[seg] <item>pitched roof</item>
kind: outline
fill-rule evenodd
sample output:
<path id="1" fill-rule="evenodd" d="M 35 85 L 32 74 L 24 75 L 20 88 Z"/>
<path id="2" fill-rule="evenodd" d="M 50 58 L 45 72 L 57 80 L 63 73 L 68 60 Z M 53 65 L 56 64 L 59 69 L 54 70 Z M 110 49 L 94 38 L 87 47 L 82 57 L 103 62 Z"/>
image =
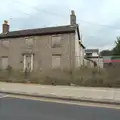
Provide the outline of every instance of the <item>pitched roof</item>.
<path id="1" fill-rule="evenodd" d="M 9 32 L 6 34 L 0 34 L 0 39 L 7 38 L 21 37 L 26 36 L 42 35 L 54 34 L 65 33 L 71 33 L 75 32 L 76 28 L 76 26 L 66 25 L 68 26 L 64 26 L 50 27 L 44 28 L 30 29 L 25 30 L 13 31 Z"/>
<path id="2" fill-rule="evenodd" d="M 86 48 L 85 53 L 90 53 L 97 52 L 98 54 L 99 50 L 100 49 L 87 49 Z"/>

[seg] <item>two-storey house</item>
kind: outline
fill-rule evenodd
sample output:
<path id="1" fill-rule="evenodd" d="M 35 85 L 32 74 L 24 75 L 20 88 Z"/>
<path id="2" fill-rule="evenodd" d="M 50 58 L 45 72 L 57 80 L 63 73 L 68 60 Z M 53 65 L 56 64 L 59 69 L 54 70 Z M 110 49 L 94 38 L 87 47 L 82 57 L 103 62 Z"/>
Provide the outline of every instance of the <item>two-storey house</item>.
<path id="1" fill-rule="evenodd" d="M 13 69 L 18 69 L 22 70 L 29 69 L 30 71 L 35 70 L 46 70 L 55 68 L 66 69 L 72 69 L 80 67 L 83 63 L 84 56 L 83 52 L 85 47 L 82 43 L 80 36 L 79 26 L 76 22 L 76 16 L 74 12 L 75 11 L 72 11 L 70 17 L 70 24 L 65 26 L 60 26 L 50 27 L 44 28 L 30 29 L 15 31 L 11 31 L 9 30 L 10 26 L 9 26 L 7 21 L 4 21 L 2 32 L 0 35 L 0 68 L 2 69 L 6 69 L 9 64 Z"/>

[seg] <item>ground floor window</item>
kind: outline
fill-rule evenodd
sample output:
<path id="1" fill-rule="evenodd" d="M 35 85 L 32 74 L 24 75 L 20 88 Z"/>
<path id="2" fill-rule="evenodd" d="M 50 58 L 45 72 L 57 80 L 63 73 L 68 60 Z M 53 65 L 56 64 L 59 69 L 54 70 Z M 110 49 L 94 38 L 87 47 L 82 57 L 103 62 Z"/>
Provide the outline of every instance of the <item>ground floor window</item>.
<path id="1" fill-rule="evenodd" d="M 60 64 L 61 66 L 60 62 L 61 64 L 60 60 L 61 62 L 61 56 L 59 55 L 52 55 L 52 68 L 60 68 Z"/>
<path id="2" fill-rule="evenodd" d="M 0 59 L 0 69 L 7 69 L 8 65 L 8 56 L 2 56 Z"/>

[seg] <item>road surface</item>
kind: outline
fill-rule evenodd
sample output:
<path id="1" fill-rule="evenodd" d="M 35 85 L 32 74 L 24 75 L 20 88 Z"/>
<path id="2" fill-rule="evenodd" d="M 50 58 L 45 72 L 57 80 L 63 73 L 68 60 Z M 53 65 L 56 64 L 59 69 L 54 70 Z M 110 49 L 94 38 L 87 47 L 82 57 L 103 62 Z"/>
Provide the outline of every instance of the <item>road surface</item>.
<path id="1" fill-rule="evenodd" d="M 44 101 L 31 99 L 17 98 L 9 96 L 4 95 L 0 95 L 0 120 L 120 120 L 120 109 L 110 108 L 103 107 L 97 106 L 86 106 L 82 105 L 61 103 L 48 101 Z"/>

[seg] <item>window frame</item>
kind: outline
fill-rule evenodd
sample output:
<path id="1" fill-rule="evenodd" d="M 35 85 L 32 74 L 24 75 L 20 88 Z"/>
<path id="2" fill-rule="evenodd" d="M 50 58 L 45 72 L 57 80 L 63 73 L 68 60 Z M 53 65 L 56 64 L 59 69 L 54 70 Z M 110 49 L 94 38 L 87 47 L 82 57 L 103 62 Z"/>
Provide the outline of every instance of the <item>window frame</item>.
<path id="1" fill-rule="evenodd" d="M 7 68 L 9 64 L 9 57 L 7 56 L 1 56 L 0 59 L 0 63 L 1 61 L 0 66 L 1 68 L 0 69 L 4 69 L 3 70 L 7 69 Z M 4 58 L 7 58 L 7 67 L 5 68 L 3 68 L 3 64 L 2 63 Z"/>
<path id="2" fill-rule="evenodd" d="M 61 54 L 52 54 L 52 67 L 53 69 L 58 68 L 60 68 L 61 64 Z M 57 65 L 53 65 L 53 61 L 54 63 L 53 58 L 54 57 L 59 57 L 60 61 L 59 59 L 59 65 L 55 66 Z"/>
<path id="3" fill-rule="evenodd" d="M 60 34 L 56 34 L 58 35 L 52 35 L 51 42 L 51 47 L 54 48 L 58 48 L 62 46 L 61 42 L 62 44 L 61 40 L 62 42 L 62 35 Z M 59 44 L 57 44 L 53 43 L 53 38 L 57 37 L 55 38 L 60 37 Z"/>
<path id="4" fill-rule="evenodd" d="M 33 37 L 25 37 L 25 45 L 29 46 L 30 47 L 34 45 L 34 40 Z M 31 43 L 28 43 L 31 42 L 29 40 L 32 40 L 32 44 Z M 29 41 L 29 42 L 28 41 Z"/>
<path id="5" fill-rule="evenodd" d="M 7 47 L 9 47 L 10 41 L 11 40 L 4 39 L 2 41 L 1 39 L 2 45 L 2 46 Z M 7 45 L 3 42 L 8 42 Z"/>

